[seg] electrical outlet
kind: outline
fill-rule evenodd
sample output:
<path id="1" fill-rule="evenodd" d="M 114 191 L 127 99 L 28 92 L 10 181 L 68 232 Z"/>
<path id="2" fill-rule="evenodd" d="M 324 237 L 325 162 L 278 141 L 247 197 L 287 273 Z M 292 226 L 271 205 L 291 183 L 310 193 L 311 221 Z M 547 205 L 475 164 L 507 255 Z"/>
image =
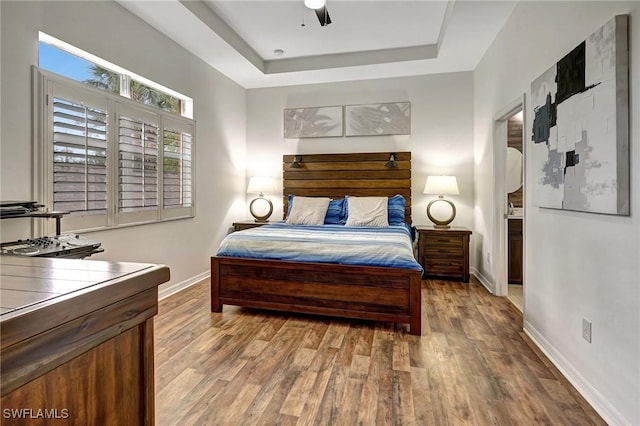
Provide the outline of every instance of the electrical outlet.
<path id="1" fill-rule="evenodd" d="M 592 323 L 589 321 L 583 318 L 582 323 L 582 335 L 583 339 L 587 341 L 589 343 L 591 343 L 592 335 Z"/>
<path id="2" fill-rule="evenodd" d="M 491 264 L 491 253 L 489 250 L 487 253 L 487 263 Z"/>

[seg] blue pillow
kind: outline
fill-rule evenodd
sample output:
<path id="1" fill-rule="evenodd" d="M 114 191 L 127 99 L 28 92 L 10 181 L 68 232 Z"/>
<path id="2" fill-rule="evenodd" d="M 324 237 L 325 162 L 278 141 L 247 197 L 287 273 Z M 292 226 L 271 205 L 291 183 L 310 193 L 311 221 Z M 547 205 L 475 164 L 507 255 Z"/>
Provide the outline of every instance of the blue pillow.
<path id="1" fill-rule="evenodd" d="M 344 198 L 340 198 L 339 200 L 333 200 L 329 201 L 329 208 L 327 208 L 327 214 L 324 218 L 324 223 L 330 225 L 344 225 L 346 221 L 346 217 L 344 215 Z"/>
<path id="2" fill-rule="evenodd" d="M 346 220 L 344 204 L 345 206 L 344 199 L 340 199 L 336 200 L 331 200 L 328 207 L 324 222 L 324 224 L 344 224 Z M 294 200 L 295 196 L 291 194 L 288 197 L 288 202 L 287 217 L 289 216 Z"/>
<path id="3" fill-rule="evenodd" d="M 405 209 L 406 203 L 405 198 L 399 194 L 388 198 L 388 219 L 389 225 L 401 225 L 405 223 Z"/>
<path id="4" fill-rule="evenodd" d="M 287 212 L 285 218 L 288 218 L 290 214 L 292 208 L 293 200 L 295 196 L 291 194 L 288 195 Z"/>

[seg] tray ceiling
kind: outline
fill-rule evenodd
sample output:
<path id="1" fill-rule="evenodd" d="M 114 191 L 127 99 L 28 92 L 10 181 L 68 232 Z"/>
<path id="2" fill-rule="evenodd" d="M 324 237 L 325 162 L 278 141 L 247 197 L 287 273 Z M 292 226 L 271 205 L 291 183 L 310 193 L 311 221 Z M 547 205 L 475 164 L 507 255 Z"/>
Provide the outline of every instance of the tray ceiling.
<path id="1" fill-rule="evenodd" d="M 404 76 L 473 70 L 516 5 L 511 1 L 450 1 L 428 0 L 400 1 L 328 0 L 326 5 L 333 23 L 324 27 L 320 26 L 314 11 L 305 7 L 302 0 L 261 1 L 227 0 L 184 0 L 142 1 L 118 0 L 121 5 L 245 88 L 250 88 Z"/>

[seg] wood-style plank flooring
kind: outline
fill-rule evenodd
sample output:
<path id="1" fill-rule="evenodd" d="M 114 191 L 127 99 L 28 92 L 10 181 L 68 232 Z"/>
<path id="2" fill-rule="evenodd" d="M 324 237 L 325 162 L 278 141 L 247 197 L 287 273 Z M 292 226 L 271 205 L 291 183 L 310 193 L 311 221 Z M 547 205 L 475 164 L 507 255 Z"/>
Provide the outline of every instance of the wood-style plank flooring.
<path id="1" fill-rule="evenodd" d="M 521 329 L 522 316 L 507 299 L 492 296 L 473 278 L 470 284 L 431 280 L 422 282 L 423 325 L 421 337 L 408 335 L 407 326 L 279 313 L 225 306 L 222 314 L 210 313 L 209 281 L 205 281 L 160 302 L 159 313 L 155 320 L 156 425 L 356 425 L 605 425 L 602 420 L 543 355 L 539 353 Z"/>

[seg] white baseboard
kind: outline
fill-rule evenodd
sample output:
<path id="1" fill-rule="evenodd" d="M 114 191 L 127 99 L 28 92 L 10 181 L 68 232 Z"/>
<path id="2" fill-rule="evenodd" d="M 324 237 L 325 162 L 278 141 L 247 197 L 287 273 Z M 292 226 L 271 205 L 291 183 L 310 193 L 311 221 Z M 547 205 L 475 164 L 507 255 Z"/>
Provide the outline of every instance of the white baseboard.
<path id="1" fill-rule="evenodd" d="M 193 285 L 201 281 L 210 277 L 210 271 L 206 271 L 202 273 L 183 281 L 165 286 L 160 287 L 158 296 L 159 300 L 161 300 L 172 295 Z"/>
<path id="2" fill-rule="evenodd" d="M 479 272 L 476 267 L 471 267 L 470 269 L 470 273 L 474 275 L 480 282 L 491 294 L 495 294 L 495 285 Z"/>
<path id="3" fill-rule="evenodd" d="M 608 425 L 632 425 L 595 387 L 593 387 L 589 382 L 580 372 L 575 369 L 569 361 L 546 340 L 529 322 L 525 321 L 524 326 L 524 331 L 545 355 L 559 370 L 563 375 L 585 399 L 603 419 Z"/>

